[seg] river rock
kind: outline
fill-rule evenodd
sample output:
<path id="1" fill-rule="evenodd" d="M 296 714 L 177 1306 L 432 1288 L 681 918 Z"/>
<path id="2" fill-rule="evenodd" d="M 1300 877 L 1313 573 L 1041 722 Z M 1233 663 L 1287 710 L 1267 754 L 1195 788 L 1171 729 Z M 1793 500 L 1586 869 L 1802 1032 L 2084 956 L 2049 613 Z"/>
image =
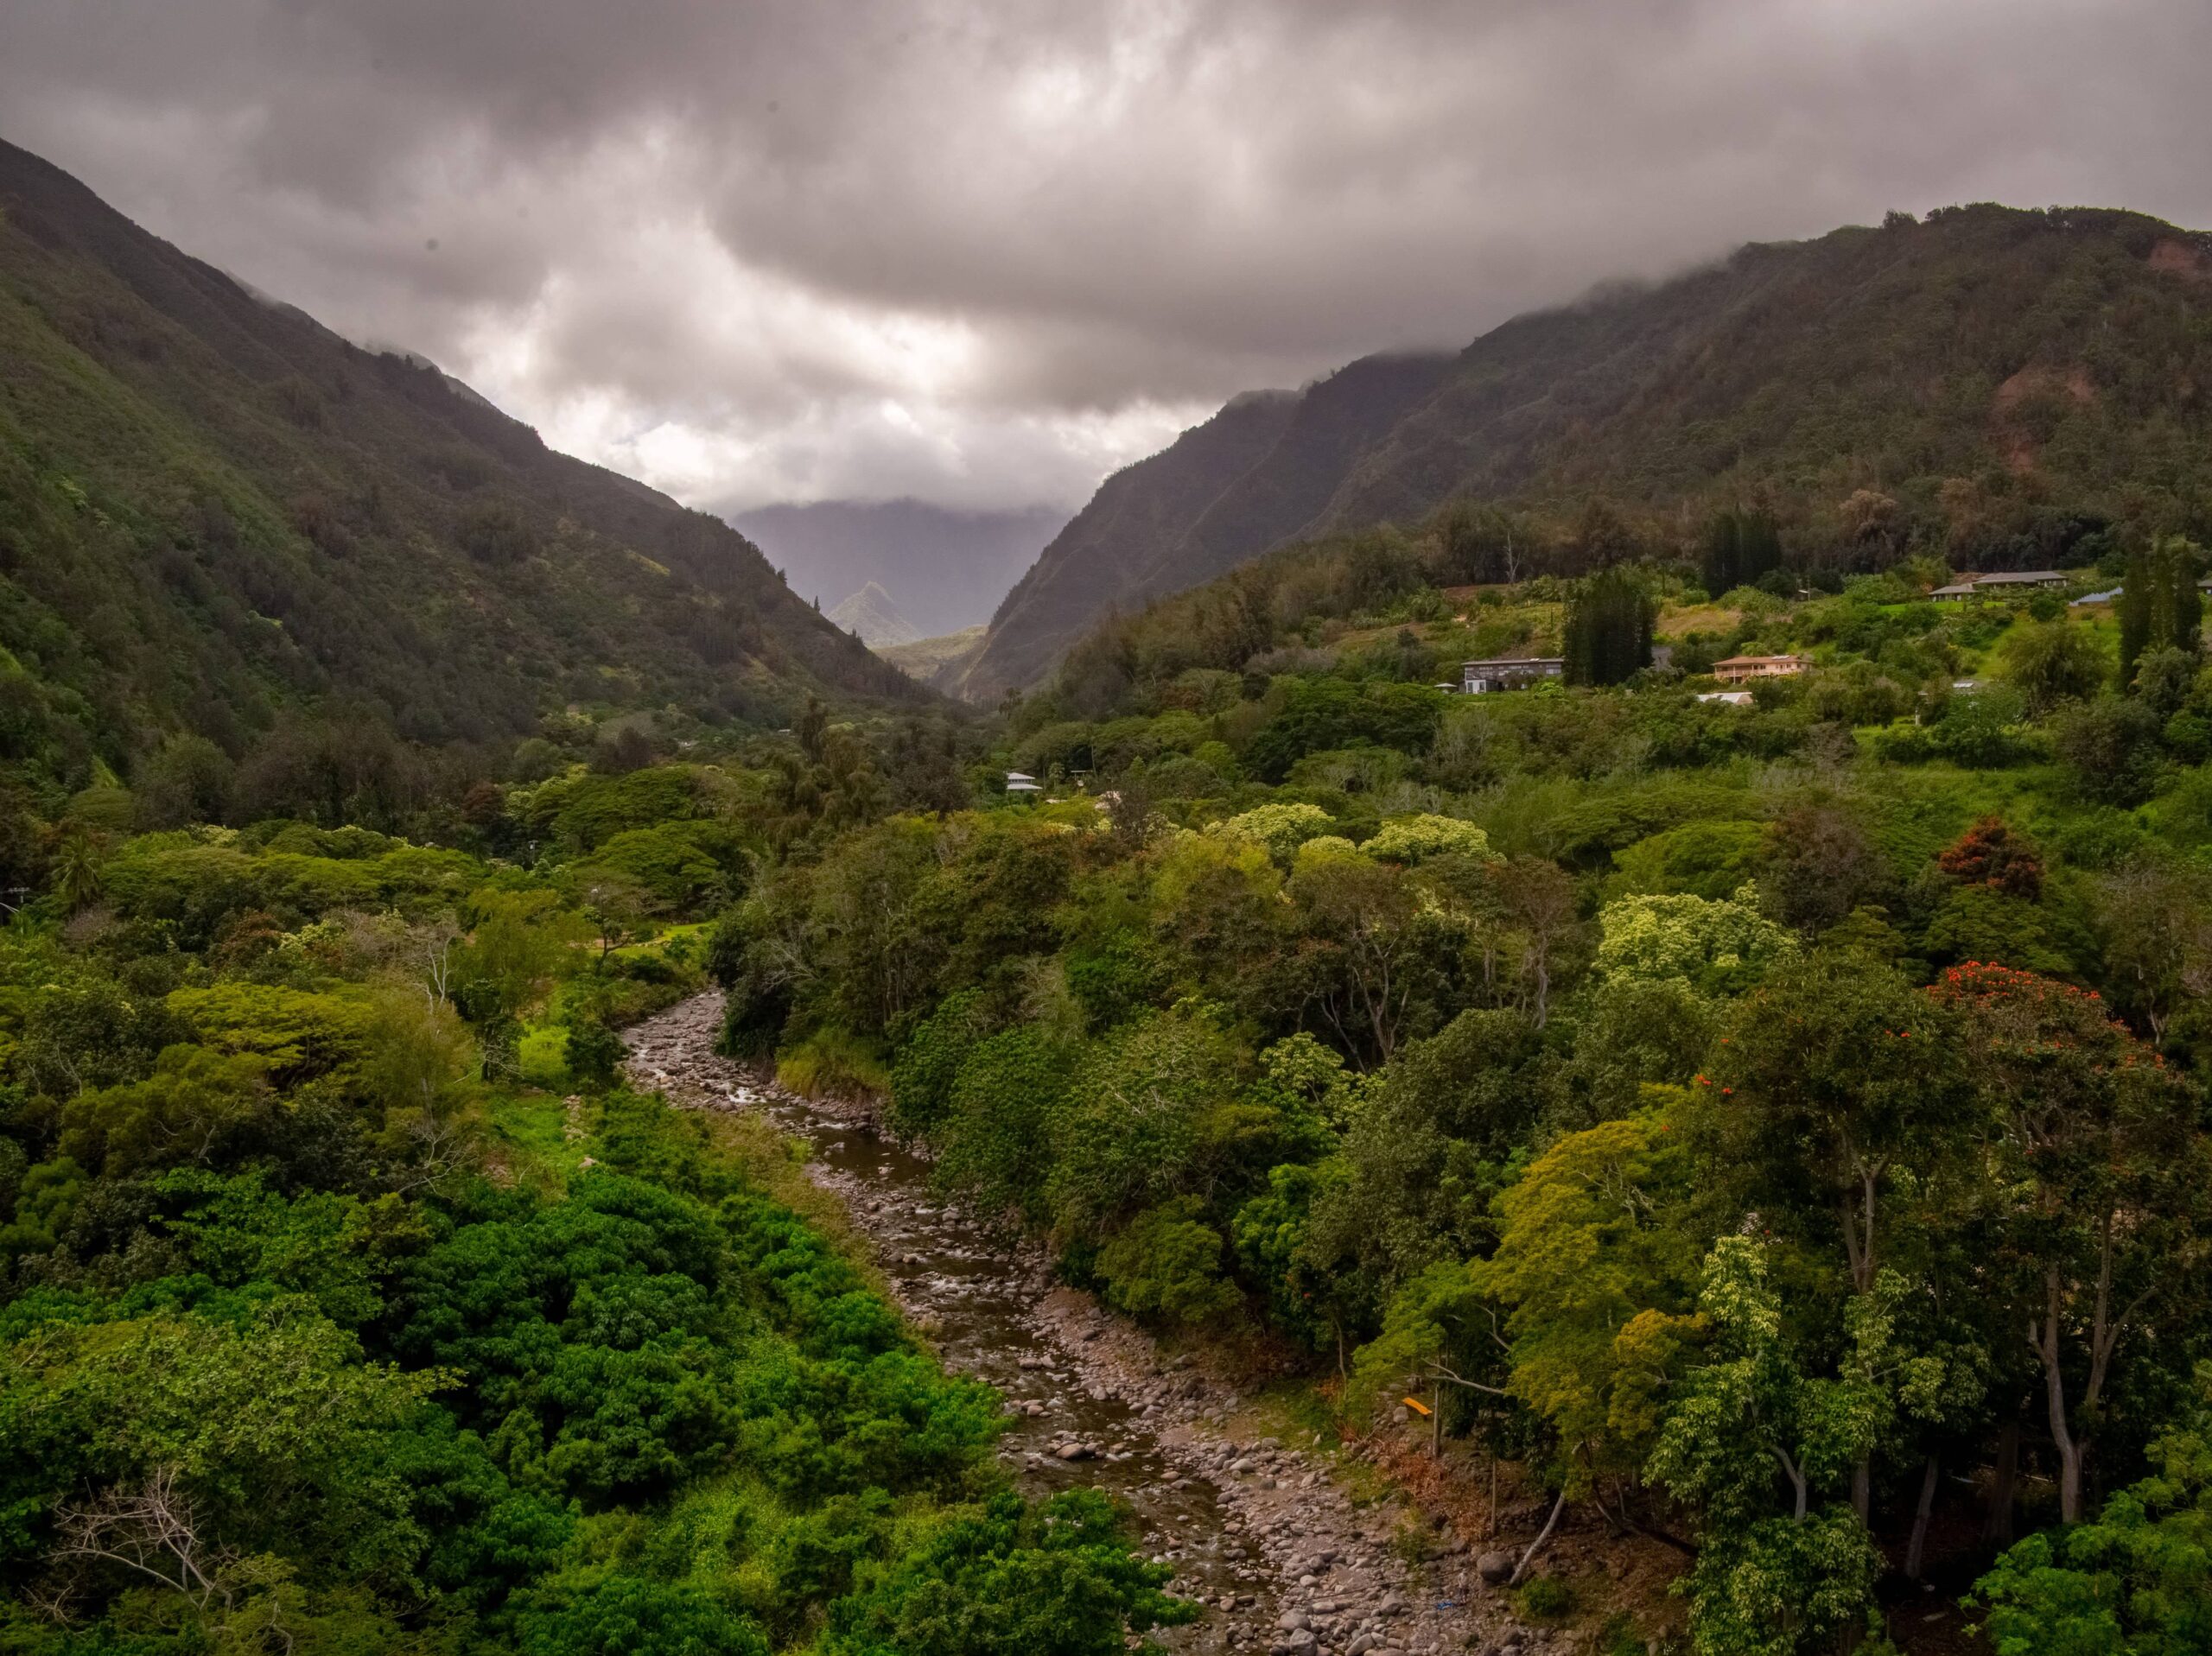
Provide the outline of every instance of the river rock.
<path id="1" fill-rule="evenodd" d="M 1090 1460 L 1096 1457 L 1096 1451 L 1090 1445 L 1077 1442 L 1072 1442 L 1060 1445 L 1054 1452 L 1059 1460 L 1071 1462 Z"/>
<path id="2" fill-rule="evenodd" d="M 1510 1580 L 1516 1563 L 1510 1554 L 1498 1551 L 1486 1551 L 1479 1555 L 1476 1562 L 1477 1574 L 1485 1583 L 1499 1587 Z"/>

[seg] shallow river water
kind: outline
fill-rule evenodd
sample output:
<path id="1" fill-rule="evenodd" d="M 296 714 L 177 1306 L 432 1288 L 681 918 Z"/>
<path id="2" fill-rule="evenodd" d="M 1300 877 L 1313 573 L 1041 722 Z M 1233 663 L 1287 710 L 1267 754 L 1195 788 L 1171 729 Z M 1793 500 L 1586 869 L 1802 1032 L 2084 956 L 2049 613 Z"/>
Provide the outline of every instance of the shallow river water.
<path id="1" fill-rule="evenodd" d="M 1375 1520 L 1355 1515 L 1304 1460 L 1270 1438 L 1241 1444 L 1211 1429 L 1236 1398 L 1173 1368 L 1148 1372 L 1133 1329 L 1055 1286 L 1037 1250 L 1007 1242 L 933 1194 L 928 1162 L 878 1130 L 867 1112 L 799 1099 L 712 1052 L 720 997 L 685 1001 L 629 1031 L 631 1080 L 686 1107 L 759 1114 L 811 1148 L 810 1176 L 842 1197 L 898 1298 L 948 1366 L 998 1386 L 1014 1415 L 1001 1452 L 1028 1493 L 1096 1485 L 1126 1501 L 1143 1526 L 1145 1551 L 1177 1569 L 1172 1591 L 1204 1601 L 1208 1612 L 1197 1625 L 1164 1635 L 1172 1646 L 1191 1652 L 1281 1650 L 1349 1656 L 1463 1648 L 1473 1625 L 1453 1599 L 1403 1593 Z"/>

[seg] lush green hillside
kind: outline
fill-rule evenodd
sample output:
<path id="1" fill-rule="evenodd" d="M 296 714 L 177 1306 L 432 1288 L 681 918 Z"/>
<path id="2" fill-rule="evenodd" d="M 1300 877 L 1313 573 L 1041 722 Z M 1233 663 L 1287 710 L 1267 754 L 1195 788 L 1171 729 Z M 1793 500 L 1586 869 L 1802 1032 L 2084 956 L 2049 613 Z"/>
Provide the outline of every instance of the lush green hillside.
<path id="1" fill-rule="evenodd" d="M 982 646 L 988 631 L 982 624 L 955 633 L 899 644 L 879 646 L 876 654 L 926 685 L 941 689 L 951 689 L 963 669 Z"/>
<path id="2" fill-rule="evenodd" d="M 1112 479 L 1003 605 L 965 688 L 980 700 L 1033 682 L 1097 617 L 1199 582 L 1286 541 L 1427 517 L 1455 498 L 1529 514 L 1523 560 L 1594 539 L 1688 544 L 1718 508 L 1762 506 L 1807 561 L 1864 568 L 1913 549 L 1936 552 L 1961 568 L 2048 562 L 2095 523 L 2202 532 L 2212 504 L 2212 239 L 2136 214 L 2086 210 L 2027 212 L 1982 205 L 1835 232 L 1811 242 L 1747 246 L 1726 261 L 1658 286 L 1612 292 L 1499 327 L 1448 363 L 1371 359 L 1302 392 L 1234 403 L 1169 450 Z"/>
<path id="3" fill-rule="evenodd" d="M 22 151 L 0 144 L 0 646 L 6 650 L 4 761 L 45 790 L 83 788 L 104 765 L 121 773 L 170 733 L 194 731 L 240 755 L 287 709 L 321 709 L 340 728 L 383 724 L 414 742 L 508 742 L 570 704 L 593 713 L 680 703 L 707 716 L 784 720 L 805 695 L 913 697 L 913 688 L 797 599 L 741 536 L 632 481 L 547 450 L 535 434 L 428 365 L 356 349 L 295 310 L 273 305 L 128 223 L 70 178 Z"/>

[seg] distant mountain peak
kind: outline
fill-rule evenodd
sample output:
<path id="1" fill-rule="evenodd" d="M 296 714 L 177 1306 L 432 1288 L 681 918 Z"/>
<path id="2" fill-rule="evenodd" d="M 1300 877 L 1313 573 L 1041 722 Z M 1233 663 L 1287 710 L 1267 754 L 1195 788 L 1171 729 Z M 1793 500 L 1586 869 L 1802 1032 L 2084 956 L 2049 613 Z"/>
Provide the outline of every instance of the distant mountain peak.
<path id="1" fill-rule="evenodd" d="M 870 647 L 912 644 L 924 636 L 901 614 L 888 592 L 873 580 L 827 612 L 828 619 L 844 630 L 854 633 Z"/>
<path id="2" fill-rule="evenodd" d="M 1040 506 L 1006 510 L 959 510 L 903 498 L 887 500 L 834 500 L 769 505 L 729 514 L 728 520 L 786 571 L 792 591 L 830 606 L 874 581 L 899 595 L 895 608 L 922 636 L 944 635 L 984 620 L 1068 518 L 1065 511 Z"/>

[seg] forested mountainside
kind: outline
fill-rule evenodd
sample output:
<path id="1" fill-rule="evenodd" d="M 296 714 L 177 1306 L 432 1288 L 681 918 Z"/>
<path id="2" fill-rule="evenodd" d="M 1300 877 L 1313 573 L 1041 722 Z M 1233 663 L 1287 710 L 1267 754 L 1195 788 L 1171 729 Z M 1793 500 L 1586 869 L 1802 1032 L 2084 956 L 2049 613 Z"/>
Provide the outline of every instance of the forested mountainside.
<path id="1" fill-rule="evenodd" d="M 511 742 L 570 704 L 596 713 L 679 703 L 705 716 L 785 722 L 806 695 L 913 697 L 914 688 L 796 597 L 742 536 L 632 481 L 547 449 L 534 433 L 424 363 L 364 351 L 142 231 L 37 156 L 0 143 L 0 641 L 6 652 L 6 761 L 34 790 L 66 792 L 131 766 L 169 735 L 194 732 L 237 757 L 287 714 L 321 714 L 339 727 L 384 726 L 410 742 Z"/>
<path id="2" fill-rule="evenodd" d="M 2082 209 L 2021 211 L 1984 204 L 1838 231 L 1812 242 L 1748 245 L 1724 262 L 1656 286 L 1615 290 L 1500 326 L 1450 361 L 1370 358 L 1301 392 L 1241 399 L 1163 453 L 1112 478 L 1002 605 L 965 688 L 977 701 L 1036 682 L 1092 620 L 1204 581 L 1285 542 L 1385 523 L 1411 523 L 1454 498 L 1529 512 L 1553 542 L 1593 511 L 1626 522 L 1649 539 L 1688 541 L 1718 506 L 1757 506 L 1822 559 L 1859 566 L 1908 544 L 1944 553 L 1961 568 L 2049 561 L 2083 520 L 2200 524 L 2212 507 L 2212 238 L 2133 213 Z"/>
<path id="3" fill-rule="evenodd" d="M 1300 393 L 1267 391 L 1242 396 L 1164 451 L 1115 475 L 1044 551 L 997 609 L 982 650 L 963 676 L 963 694 L 979 701 L 1033 682 L 1098 616 L 1196 583 L 1303 530 L 1325 507 L 1338 478 L 1433 386 L 1451 365 L 1442 356 L 1364 358 Z"/>

